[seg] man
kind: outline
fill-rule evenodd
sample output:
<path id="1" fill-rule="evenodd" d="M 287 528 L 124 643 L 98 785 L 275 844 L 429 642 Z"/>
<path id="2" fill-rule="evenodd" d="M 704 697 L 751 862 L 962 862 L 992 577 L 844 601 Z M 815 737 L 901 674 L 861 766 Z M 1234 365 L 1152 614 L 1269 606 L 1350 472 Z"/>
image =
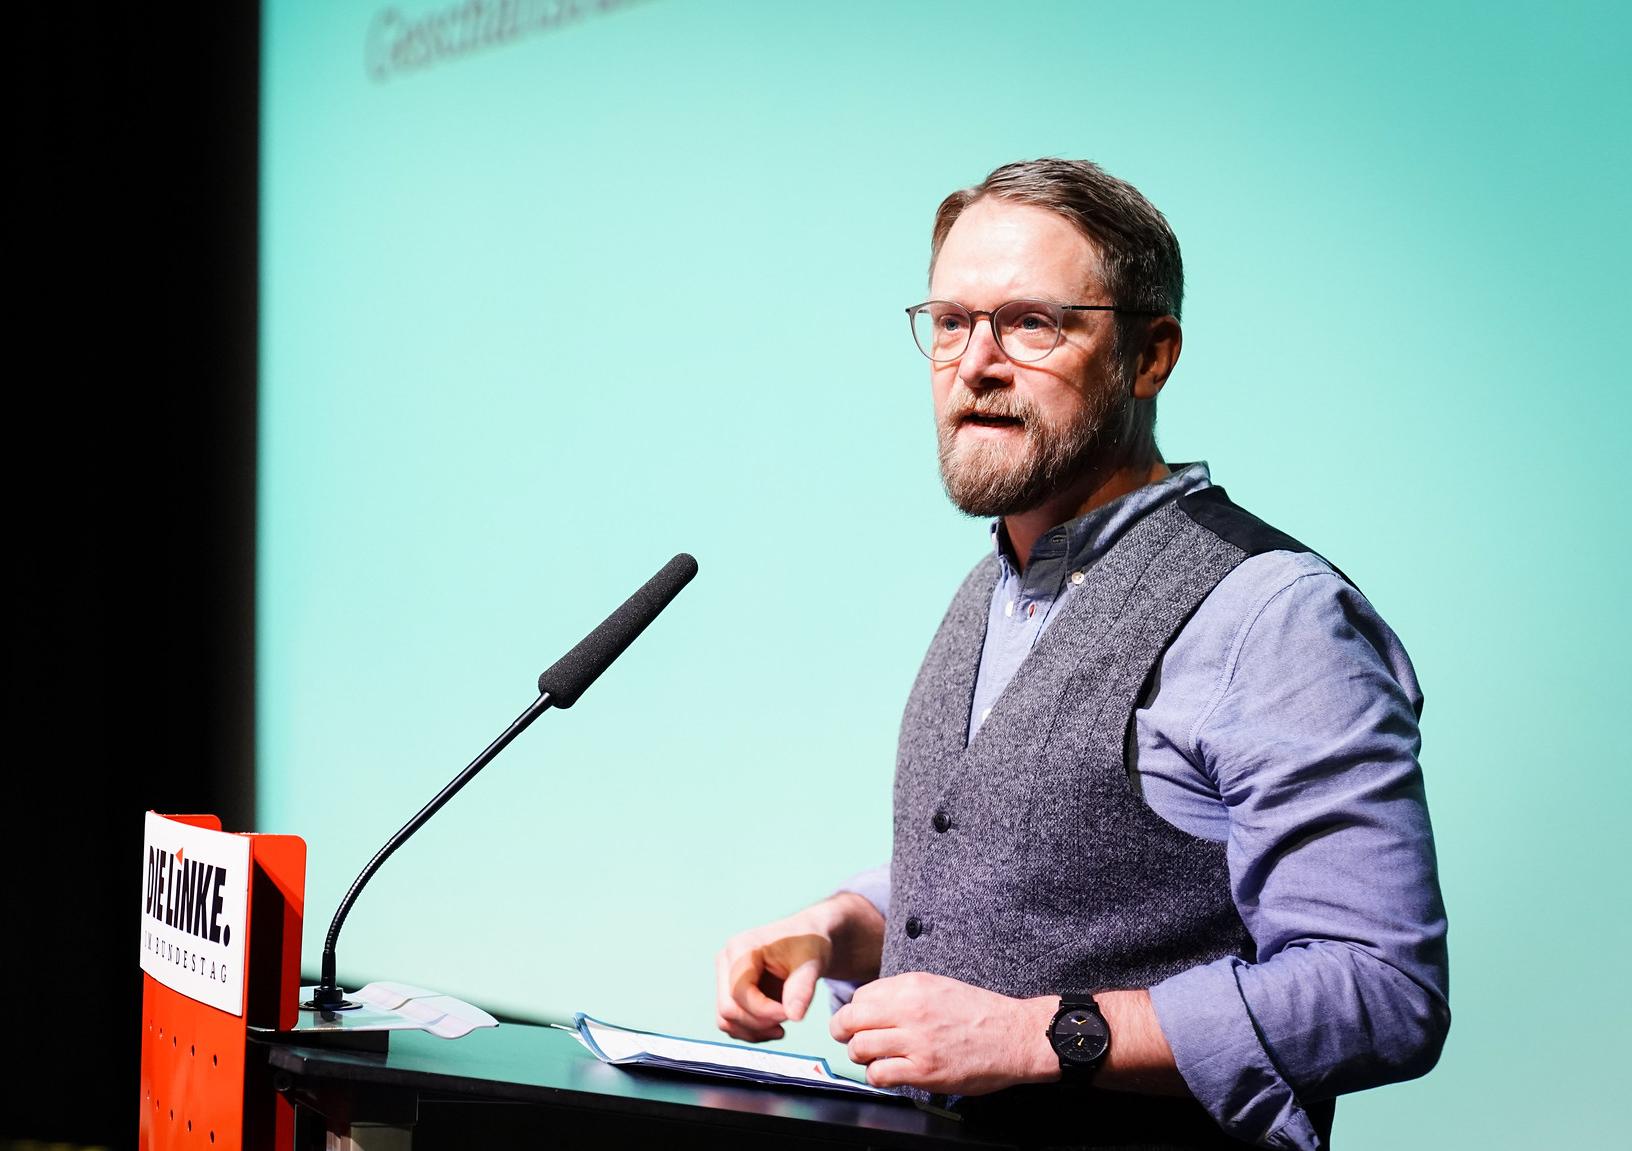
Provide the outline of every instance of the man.
<path id="1" fill-rule="evenodd" d="M 1232 504 L 1201 464 L 1166 466 L 1154 443 L 1155 402 L 1180 356 L 1182 272 L 1178 246 L 1164 218 L 1137 190 L 1088 163 L 1042 160 L 1005 166 L 941 204 L 933 232 L 930 301 L 909 310 L 920 349 L 930 358 L 943 479 L 950 498 L 969 515 L 994 517 L 994 551 L 966 579 L 933 641 L 906 707 L 897 764 L 893 862 L 811 908 L 732 938 L 717 958 L 719 1026 L 738 1039 L 770 1040 L 807 1010 L 818 978 L 859 985 L 830 1026 L 873 1083 L 944 1095 L 1020 1138 L 1090 1147 L 1325 1146 L 1337 1094 L 1425 1073 L 1435 1062 L 1447 1028 L 1445 925 L 1417 756 L 1421 696 L 1406 652 L 1360 593 L 1321 557 Z"/>

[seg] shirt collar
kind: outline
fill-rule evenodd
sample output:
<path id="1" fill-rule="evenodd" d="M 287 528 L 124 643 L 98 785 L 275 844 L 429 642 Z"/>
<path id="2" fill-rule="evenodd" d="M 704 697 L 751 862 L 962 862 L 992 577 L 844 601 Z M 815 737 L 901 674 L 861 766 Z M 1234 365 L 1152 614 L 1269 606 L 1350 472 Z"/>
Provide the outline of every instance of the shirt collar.
<path id="1" fill-rule="evenodd" d="M 1161 480 L 1143 486 L 1044 533 L 1033 546 L 1027 566 L 1065 554 L 1068 567 L 1081 570 L 1103 556 L 1138 519 L 1189 493 L 1211 486 L 1210 471 L 1206 461 L 1172 464 L 1170 474 Z M 995 552 L 1005 575 L 1014 570 L 1013 555 L 1007 533 L 1000 518 L 992 522 L 990 528 Z"/>

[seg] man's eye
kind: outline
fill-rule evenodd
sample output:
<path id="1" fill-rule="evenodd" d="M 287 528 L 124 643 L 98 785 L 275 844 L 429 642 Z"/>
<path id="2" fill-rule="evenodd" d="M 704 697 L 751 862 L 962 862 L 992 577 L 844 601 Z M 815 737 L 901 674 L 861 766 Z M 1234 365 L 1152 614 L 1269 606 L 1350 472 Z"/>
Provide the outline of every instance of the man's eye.
<path id="1" fill-rule="evenodd" d="M 1012 327 L 1020 331 L 1031 333 L 1047 331 L 1053 328 L 1053 322 L 1050 317 L 1039 313 L 1026 313 L 1012 320 Z"/>
<path id="2" fill-rule="evenodd" d="M 954 315 L 944 315 L 937 320 L 937 325 L 940 330 L 947 333 L 955 333 L 963 330 L 964 324 L 962 317 Z"/>

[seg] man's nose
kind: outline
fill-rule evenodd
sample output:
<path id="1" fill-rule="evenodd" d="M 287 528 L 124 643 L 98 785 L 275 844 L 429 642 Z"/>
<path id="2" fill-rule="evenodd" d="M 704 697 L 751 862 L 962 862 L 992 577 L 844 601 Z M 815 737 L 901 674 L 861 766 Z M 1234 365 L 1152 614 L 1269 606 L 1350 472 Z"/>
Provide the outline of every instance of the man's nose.
<path id="1" fill-rule="evenodd" d="M 1012 365 L 997 343 L 991 317 L 983 316 L 973 322 L 969 343 L 960 359 L 958 373 L 959 379 L 972 391 L 1012 384 Z"/>

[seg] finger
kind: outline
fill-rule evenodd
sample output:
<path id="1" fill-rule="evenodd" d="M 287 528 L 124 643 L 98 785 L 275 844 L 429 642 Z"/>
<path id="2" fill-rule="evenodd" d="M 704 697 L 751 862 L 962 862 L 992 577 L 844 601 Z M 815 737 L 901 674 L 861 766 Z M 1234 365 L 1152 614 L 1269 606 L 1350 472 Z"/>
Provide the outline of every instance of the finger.
<path id="1" fill-rule="evenodd" d="M 842 1007 L 831 1016 L 829 1029 L 830 1035 L 841 1043 L 847 1042 L 855 1035 L 871 1030 L 895 1029 L 903 1022 L 892 1013 L 852 1002 Z"/>
<path id="2" fill-rule="evenodd" d="M 778 1010 L 771 1018 L 748 1011 L 746 1005 L 738 1001 L 733 981 L 733 971 L 738 966 L 747 965 L 746 978 L 756 978 L 760 968 L 760 954 L 756 949 L 733 959 L 724 949 L 716 957 L 716 1010 L 721 1016 L 736 1020 L 739 1026 L 745 1026 L 751 1030 L 763 1030 L 783 1018 Z"/>
<path id="3" fill-rule="evenodd" d="M 896 1087 L 915 1084 L 914 1065 L 910 1059 L 898 1056 L 879 1059 L 868 1064 L 866 1068 L 866 1080 L 875 1087 Z"/>
<path id="4" fill-rule="evenodd" d="M 785 1031 L 779 1024 L 768 1027 L 757 1026 L 723 1015 L 717 1015 L 716 1024 L 721 1031 L 732 1037 L 743 1041 L 756 1043 L 785 1038 Z"/>
<path id="5" fill-rule="evenodd" d="M 767 1020 L 750 1015 L 733 1001 L 717 1010 L 717 1022 L 729 1033 L 737 1037 L 758 1041 L 765 1039 L 782 1037 L 782 1029 L 777 1020 Z"/>
<path id="6" fill-rule="evenodd" d="M 882 1059 L 905 1056 L 908 1052 L 905 1033 L 898 1029 L 863 1030 L 857 1033 L 847 1042 L 847 1052 L 850 1059 L 857 1064 L 869 1064 Z"/>
<path id="7" fill-rule="evenodd" d="M 832 1016 L 830 1023 L 830 1032 L 836 1040 L 844 1043 L 852 1035 L 860 1031 L 876 1028 L 896 1026 L 902 1019 L 893 998 L 876 996 L 864 998 L 859 993 L 868 985 L 864 985 L 853 999 Z"/>
<path id="8" fill-rule="evenodd" d="M 729 997 L 750 1017 L 761 1021 L 766 1024 L 779 1023 L 788 1017 L 781 1003 L 767 996 L 757 984 L 764 973 L 762 951 L 755 949 L 738 958 L 729 976 Z"/>
<path id="9" fill-rule="evenodd" d="M 830 1019 L 829 1031 L 832 1038 L 841 1043 L 847 1043 L 856 1030 L 851 1024 L 853 1013 L 853 1004 L 846 1004 L 833 1013 Z"/>
<path id="10" fill-rule="evenodd" d="M 769 1033 L 780 1031 L 780 1019 L 762 1019 L 758 1015 L 754 1015 L 733 999 L 715 1009 L 716 1018 L 724 1021 L 732 1033 L 753 1033 L 758 1038 L 769 1037 Z"/>
<path id="11" fill-rule="evenodd" d="M 782 995 L 782 1003 L 788 1019 L 796 1021 L 803 1019 L 813 998 L 819 973 L 819 962 L 812 958 L 799 966 L 785 979 Z"/>
<path id="12" fill-rule="evenodd" d="M 763 952 L 758 948 L 753 948 L 733 957 L 726 949 L 716 955 L 717 1010 L 726 1015 L 746 1013 L 751 1017 L 757 1017 L 741 993 L 741 984 L 745 983 L 755 991 L 761 999 L 766 998 L 758 990 L 756 984 L 763 974 Z"/>

